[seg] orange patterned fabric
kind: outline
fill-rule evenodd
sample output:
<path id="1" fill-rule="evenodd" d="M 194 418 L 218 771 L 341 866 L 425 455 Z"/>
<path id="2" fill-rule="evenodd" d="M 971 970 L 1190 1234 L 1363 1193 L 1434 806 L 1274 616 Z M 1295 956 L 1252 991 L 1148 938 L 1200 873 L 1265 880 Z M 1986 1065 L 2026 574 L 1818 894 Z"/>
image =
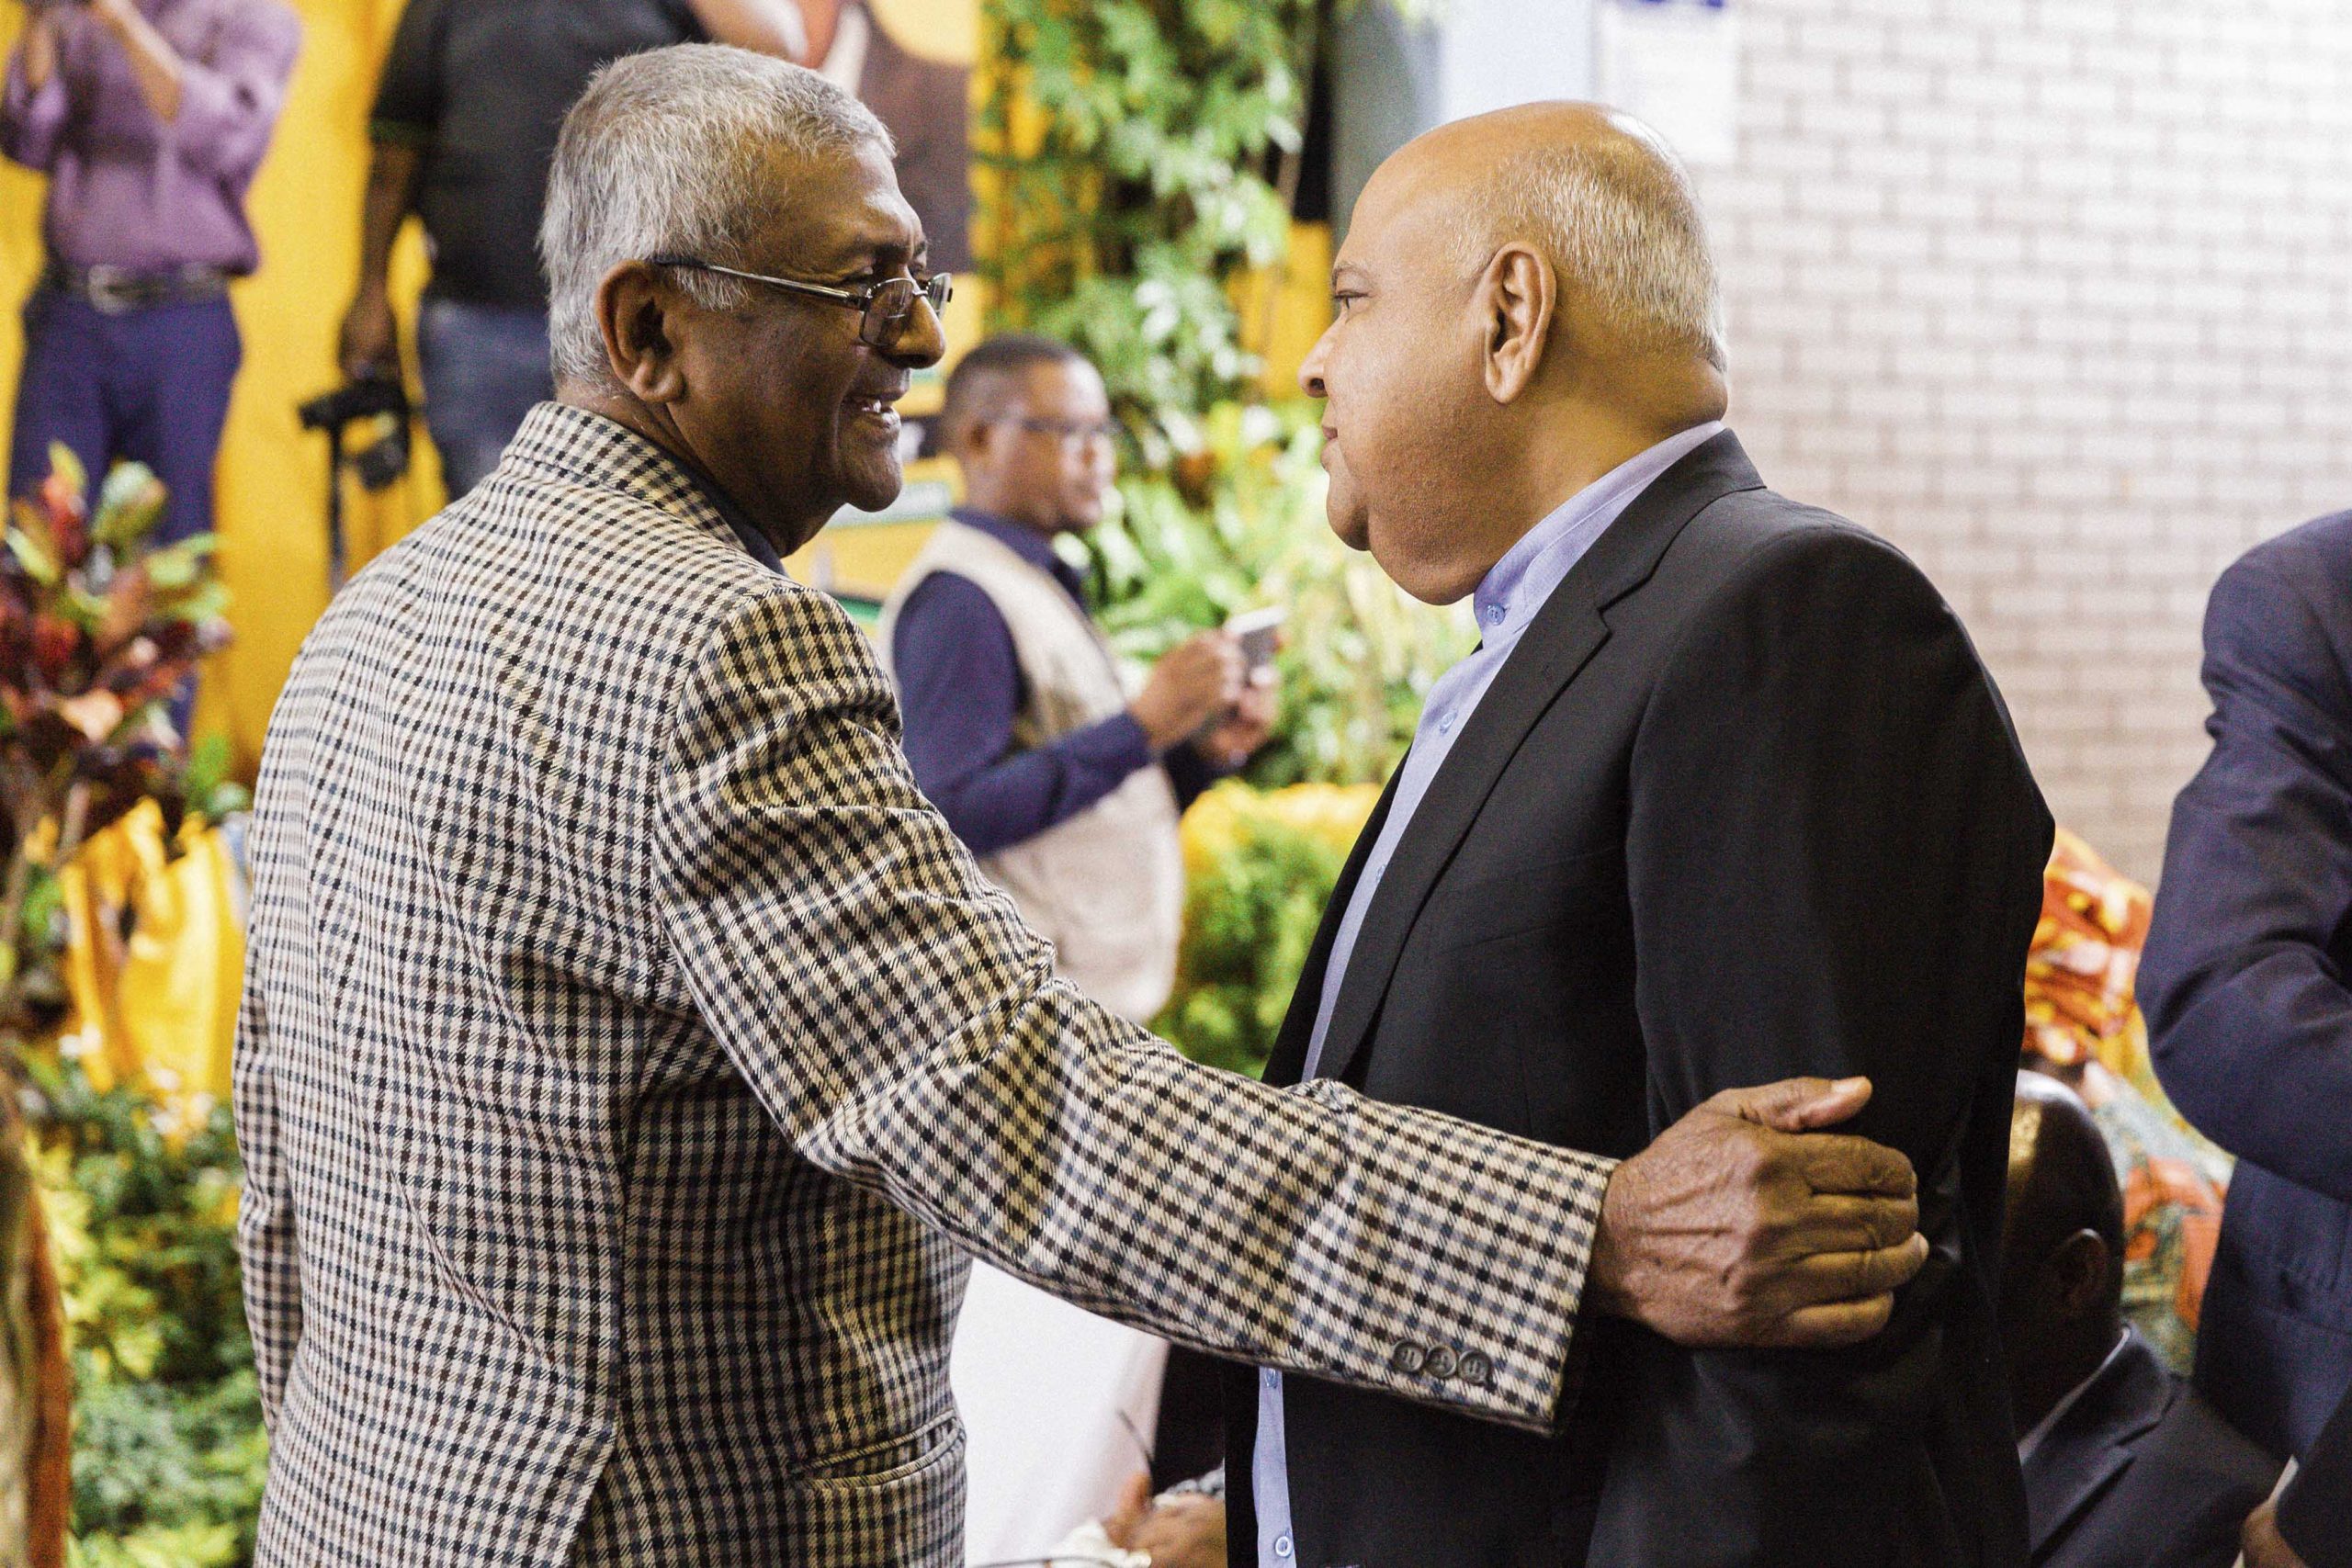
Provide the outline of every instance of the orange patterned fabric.
<path id="1" fill-rule="evenodd" d="M 2027 1050 L 2059 1067 L 2074 1067 L 2095 1058 L 2136 1085 L 2148 1066 L 2145 1032 L 2134 998 L 2136 970 L 2149 928 L 2153 902 L 2148 891 L 2114 870 L 2082 840 L 2061 827 L 2045 876 L 2045 895 L 2026 971 Z"/>

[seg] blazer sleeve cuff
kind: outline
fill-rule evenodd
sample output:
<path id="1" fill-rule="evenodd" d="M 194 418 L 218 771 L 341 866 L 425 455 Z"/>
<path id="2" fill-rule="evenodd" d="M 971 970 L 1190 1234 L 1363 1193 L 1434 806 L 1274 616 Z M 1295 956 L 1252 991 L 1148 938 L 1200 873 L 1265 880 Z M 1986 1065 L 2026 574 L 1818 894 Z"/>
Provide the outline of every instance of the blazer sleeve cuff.
<path id="1" fill-rule="evenodd" d="M 1367 1180 L 1392 1159 L 1404 1168 L 1391 1211 L 1363 1217 L 1388 1233 L 1387 1245 L 1416 1258 L 1415 1290 L 1371 1289 L 1356 1298 L 1361 1322 L 1331 1361 L 1288 1369 L 1371 1386 L 1397 1396 L 1532 1431 L 1552 1432 L 1571 1415 L 1582 1369 L 1577 1330 L 1603 1196 L 1618 1161 L 1536 1143 L 1419 1110 L 1357 1100 L 1353 1108 L 1367 1122 L 1364 1153 L 1380 1152 Z M 1325 1079 L 1293 1092 L 1345 1093 Z"/>

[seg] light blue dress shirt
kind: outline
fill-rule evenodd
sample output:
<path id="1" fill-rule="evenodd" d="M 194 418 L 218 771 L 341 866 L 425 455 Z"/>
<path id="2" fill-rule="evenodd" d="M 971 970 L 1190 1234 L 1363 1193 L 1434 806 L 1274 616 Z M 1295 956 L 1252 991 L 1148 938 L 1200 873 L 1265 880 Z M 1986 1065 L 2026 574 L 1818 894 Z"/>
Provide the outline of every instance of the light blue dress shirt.
<path id="1" fill-rule="evenodd" d="M 1710 422 L 1678 434 L 1628 460 L 1570 499 L 1531 529 L 1486 575 L 1472 601 L 1482 638 L 1479 648 L 1446 672 L 1431 688 L 1385 819 L 1335 935 L 1303 1075 L 1312 1078 L 1319 1064 L 1337 998 L 1371 900 L 1422 797 L 1482 697 L 1523 633 L 1570 570 L 1614 520 L 1671 466 L 1725 428 L 1722 422 Z M 1261 1368 L 1252 1470 L 1260 1568 L 1295 1568 L 1281 1372 Z"/>

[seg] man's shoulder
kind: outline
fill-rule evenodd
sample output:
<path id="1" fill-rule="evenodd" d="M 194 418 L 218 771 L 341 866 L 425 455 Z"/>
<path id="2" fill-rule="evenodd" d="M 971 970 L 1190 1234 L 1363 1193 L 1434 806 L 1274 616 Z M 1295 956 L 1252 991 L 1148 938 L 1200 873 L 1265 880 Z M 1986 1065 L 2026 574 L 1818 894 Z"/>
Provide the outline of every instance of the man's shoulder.
<path id="1" fill-rule="evenodd" d="M 2314 607 L 2352 602 L 2352 510 L 2324 516 L 2287 530 L 2248 549 L 2224 570 L 2215 589 L 2215 607 L 2220 610 L 2242 597 L 2257 600 L 2273 597 L 2282 589 L 2297 592 Z M 2352 619 L 2352 608 L 2339 613 Z"/>
<path id="2" fill-rule="evenodd" d="M 2175 1484 L 2192 1488 L 2201 1495 L 2244 1499 L 2242 1512 L 2248 1512 L 2270 1493 L 2283 1464 L 2236 1430 L 2205 1400 L 2176 1378 L 2177 1396 L 2159 1421 L 2133 1444 L 2135 1461 L 2146 1467 L 2146 1480 L 2169 1491 Z"/>
<path id="3" fill-rule="evenodd" d="M 1701 598 L 1725 608 L 1760 594 L 1799 602 L 1791 590 L 1804 587 L 1804 601 L 1827 604 L 1849 594 L 1894 594 L 1942 604 L 1941 597 L 1925 573 L 1891 540 L 1834 512 L 1761 488 L 1731 491 L 1713 500 L 1690 519 L 1667 557 L 1669 567 L 1679 566 Z"/>
<path id="4" fill-rule="evenodd" d="M 393 618 L 457 649 L 480 636 L 496 640 L 511 657 L 528 659 L 536 649 L 556 663 L 593 644 L 595 662 L 574 667 L 571 674 L 604 681 L 635 660 L 670 666 L 688 660 L 750 601 L 811 595 L 813 592 L 752 560 L 737 544 L 643 495 L 543 469 L 511 465 L 389 549 L 356 577 L 320 625 L 322 637 L 346 641 L 380 633 Z"/>

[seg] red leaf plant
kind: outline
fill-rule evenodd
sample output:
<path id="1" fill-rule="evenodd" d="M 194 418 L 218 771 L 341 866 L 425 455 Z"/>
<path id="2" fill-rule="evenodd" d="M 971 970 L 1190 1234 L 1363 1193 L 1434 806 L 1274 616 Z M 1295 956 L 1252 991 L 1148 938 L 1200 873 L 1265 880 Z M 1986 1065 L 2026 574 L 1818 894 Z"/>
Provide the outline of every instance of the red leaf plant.
<path id="1" fill-rule="evenodd" d="M 0 896 L 0 1033 L 22 1040 L 39 1030 L 62 1000 L 53 966 L 63 938 L 55 875 L 85 840 L 144 799 L 157 799 L 175 832 L 187 807 L 189 755 L 171 713 L 172 699 L 193 676 L 201 659 L 228 642 L 227 592 L 212 573 L 209 534 L 157 548 L 150 543 L 166 500 L 164 486 L 143 466 L 119 465 L 104 479 L 94 513 L 87 502 L 88 477 L 70 451 L 51 447 L 52 472 L 34 492 L 11 503 L 0 570 L 0 833 L 7 834 L 8 871 Z"/>

